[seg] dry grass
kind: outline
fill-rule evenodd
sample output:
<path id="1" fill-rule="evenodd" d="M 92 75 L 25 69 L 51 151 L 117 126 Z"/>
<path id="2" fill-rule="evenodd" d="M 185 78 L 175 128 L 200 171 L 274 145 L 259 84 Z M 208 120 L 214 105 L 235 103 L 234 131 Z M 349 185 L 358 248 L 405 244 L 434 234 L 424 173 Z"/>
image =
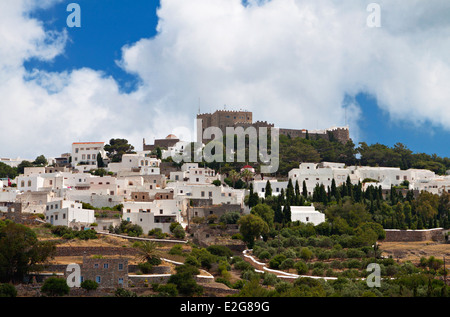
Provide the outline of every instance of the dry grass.
<path id="1" fill-rule="evenodd" d="M 380 243 L 380 248 L 382 251 L 384 256 L 391 256 L 395 259 L 397 259 L 401 262 L 411 261 L 413 263 L 419 263 L 421 257 L 428 257 L 433 256 L 437 258 L 442 258 L 443 256 L 450 257 L 450 244 L 437 243 L 433 241 L 420 241 L 418 242 L 384 242 Z"/>

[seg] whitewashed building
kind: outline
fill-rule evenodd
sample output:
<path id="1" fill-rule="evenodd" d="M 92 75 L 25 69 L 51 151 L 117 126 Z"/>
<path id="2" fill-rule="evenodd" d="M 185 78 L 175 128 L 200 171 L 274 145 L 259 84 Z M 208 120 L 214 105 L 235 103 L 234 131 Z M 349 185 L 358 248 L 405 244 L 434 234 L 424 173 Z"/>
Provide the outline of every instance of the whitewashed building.
<path id="1" fill-rule="evenodd" d="M 89 227 L 93 223 L 95 223 L 95 217 L 94 210 L 83 209 L 81 203 L 77 203 L 74 201 L 61 200 L 57 200 L 46 203 L 45 218 L 46 222 L 50 223 L 56 226 L 65 226 L 80 229 L 84 227 Z"/>
<path id="2" fill-rule="evenodd" d="M 181 211 L 186 207 L 182 206 L 183 201 L 171 200 L 155 200 L 150 202 L 124 202 L 123 207 L 123 214 L 122 219 L 138 225 L 143 228 L 144 234 L 153 229 L 160 228 L 163 232 L 170 233 L 170 224 L 174 222 L 182 223 Z"/>
<path id="3" fill-rule="evenodd" d="M 160 167 L 161 160 L 153 157 L 150 157 L 149 153 L 142 152 L 135 154 L 123 154 L 121 162 L 113 163 L 108 163 L 108 169 L 109 171 L 117 174 L 122 172 L 123 173 L 136 173 L 139 175 L 155 175 L 160 174 Z"/>
<path id="4" fill-rule="evenodd" d="M 316 210 L 315 210 L 314 206 L 291 206 L 291 220 L 292 222 L 299 221 L 306 224 L 310 223 L 314 225 L 315 226 L 325 222 L 325 214 L 322 213 Z"/>
<path id="5" fill-rule="evenodd" d="M 71 163 L 73 168 L 83 172 L 98 168 L 97 161 L 97 157 L 99 154 L 102 158 L 106 158 L 106 153 L 104 149 L 105 142 L 76 142 L 72 144 L 72 153 L 71 151 L 72 162 Z"/>

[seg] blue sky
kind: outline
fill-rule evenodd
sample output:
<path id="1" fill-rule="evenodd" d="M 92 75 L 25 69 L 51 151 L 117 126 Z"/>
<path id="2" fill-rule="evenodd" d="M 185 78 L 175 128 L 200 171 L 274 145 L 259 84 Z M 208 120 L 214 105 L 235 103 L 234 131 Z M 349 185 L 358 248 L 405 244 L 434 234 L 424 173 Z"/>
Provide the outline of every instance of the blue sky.
<path id="1" fill-rule="evenodd" d="M 241 9 L 237 0 L 195 0 L 191 1 L 169 0 L 156 1 L 152 0 L 78 0 L 81 10 L 81 28 L 67 28 L 67 4 L 76 1 L 59 1 L 45 8 L 26 11 L 25 16 L 42 22 L 40 26 L 45 33 L 67 31 L 63 45 L 48 44 L 55 57 L 43 58 L 39 53 L 21 56 L 26 74 L 39 69 L 39 79 L 50 77 L 51 86 L 57 87 L 55 95 L 40 92 L 34 103 L 36 108 L 69 102 L 62 107 L 75 110 L 69 114 L 77 119 L 64 131 L 49 128 L 45 121 L 38 127 L 36 136 L 53 135 L 55 140 L 48 138 L 42 144 L 30 138 L 29 147 L 21 134 L 16 140 L 0 139 L 0 145 L 7 149 L 1 156 L 33 157 L 43 153 L 55 156 L 67 152 L 72 141 L 107 141 L 114 137 L 126 137 L 140 150 L 140 140 L 164 137 L 185 123 L 189 127 L 197 111 L 200 99 L 203 112 L 221 109 L 225 103 L 228 109 L 244 107 L 254 112 L 254 119 L 270 121 L 281 127 L 314 129 L 343 125 L 345 120 L 342 100 L 344 95 L 354 96 L 353 104 L 346 112 L 353 139 L 371 144 L 380 143 L 391 146 L 400 141 L 413 151 L 450 157 L 449 133 L 446 79 L 450 77 L 447 43 L 448 22 L 440 17 L 450 10 L 446 2 L 437 0 L 433 9 L 417 2 L 408 6 L 382 4 L 384 11 L 383 28 L 369 31 L 362 23 L 367 15 L 364 3 L 348 0 L 348 6 L 325 1 L 323 5 L 307 0 L 287 3 L 279 0 L 265 1 L 246 1 Z M 338 19 L 330 22 L 322 19 L 330 13 L 328 6 L 333 6 Z M 87 115 L 93 118 L 80 129 L 76 128 Z M 13 147 L 23 141 L 23 152 Z M 160 20 L 162 33 L 157 35 L 156 27 Z M 71 89 L 79 89 L 79 99 Z M 278 111 L 281 103 L 286 111 Z M 425 60 L 424 56 L 431 56 L 432 60 Z M 384 107 L 377 106 L 381 99 Z M 157 10 L 163 8 L 157 17 Z M 429 85 L 435 79 L 437 84 Z M 104 95 L 110 90 L 111 96 Z"/>
<path id="2" fill-rule="evenodd" d="M 103 71 L 107 75 L 111 75 L 119 82 L 122 90 L 128 92 L 136 88 L 139 78 L 122 70 L 115 62 L 121 58 L 121 50 L 123 46 L 132 44 L 142 38 L 149 38 L 156 35 L 156 27 L 158 19 L 155 13 L 160 1 L 152 0 L 135 0 L 131 1 L 117 0 L 79 0 L 75 2 L 80 6 L 81 10 L 81 27 L 67 27 L 66 21 L 67 17 L 71 12 L 66 11 L 68 4 L 74 3 L 73 0 L 66 0 L 49 8 L 39 9 L 31 13 L 32 17 L 44 22 L 46 30 L 58 30 L 67 29 L 70 40 L 67 44 L 64 54 L 58 56 L 50 62 L 43 62 L 33 59 L 25 63 L 25 67 L 29 70 L 36 68 L 44 69 L 50 71 L 57 71 L 70 70 L 85 67 Z"/>

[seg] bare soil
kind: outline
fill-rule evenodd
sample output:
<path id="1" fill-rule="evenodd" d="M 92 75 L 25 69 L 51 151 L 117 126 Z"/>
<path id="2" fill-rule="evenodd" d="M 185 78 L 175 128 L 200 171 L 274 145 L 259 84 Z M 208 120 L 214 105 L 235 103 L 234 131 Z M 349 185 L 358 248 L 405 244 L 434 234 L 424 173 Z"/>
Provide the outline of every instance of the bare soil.
<path id="1" fill-rule="evenodd" d="M 433 256 L 437 258 L 441 258 L 445 257 L 450 258 L 450 244 L 440 243 L 432 241 L 421 241 L 417 242 L 381 242 L 380 247 L 383 256 L 391 256 L 400 262 L 405 262 L 409 261 L 415 264 L 419 263 L 421 257 L 428 257 Z"/>

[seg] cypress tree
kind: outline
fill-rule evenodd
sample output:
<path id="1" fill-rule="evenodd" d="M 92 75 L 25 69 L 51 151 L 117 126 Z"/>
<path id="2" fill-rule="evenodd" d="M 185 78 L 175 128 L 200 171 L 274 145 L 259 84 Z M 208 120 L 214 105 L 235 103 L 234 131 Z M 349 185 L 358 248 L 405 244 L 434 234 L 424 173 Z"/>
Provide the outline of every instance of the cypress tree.
<path id="1" fill-rule="evenodd" d="M 272 196 L 272 190 L 271 185 L 269 181 L 270 180 L 267 180 L 265 190 L 265 196 L 266 198 L 270 196 Z"/>
<path id="2" fill-rule="evenodd" d="M 290 222 L 291 222 L 291 209 L 289 204 L 286 204 L 283 209 L 283 222 L 286 224 Z"/>
<path id="3" fill-rule="evenodd" d="M 305 179 L 303 182 L 302 195 L 306 200 L 308 197 L 308 192 L 306 184 L 306 183 Z"/>

